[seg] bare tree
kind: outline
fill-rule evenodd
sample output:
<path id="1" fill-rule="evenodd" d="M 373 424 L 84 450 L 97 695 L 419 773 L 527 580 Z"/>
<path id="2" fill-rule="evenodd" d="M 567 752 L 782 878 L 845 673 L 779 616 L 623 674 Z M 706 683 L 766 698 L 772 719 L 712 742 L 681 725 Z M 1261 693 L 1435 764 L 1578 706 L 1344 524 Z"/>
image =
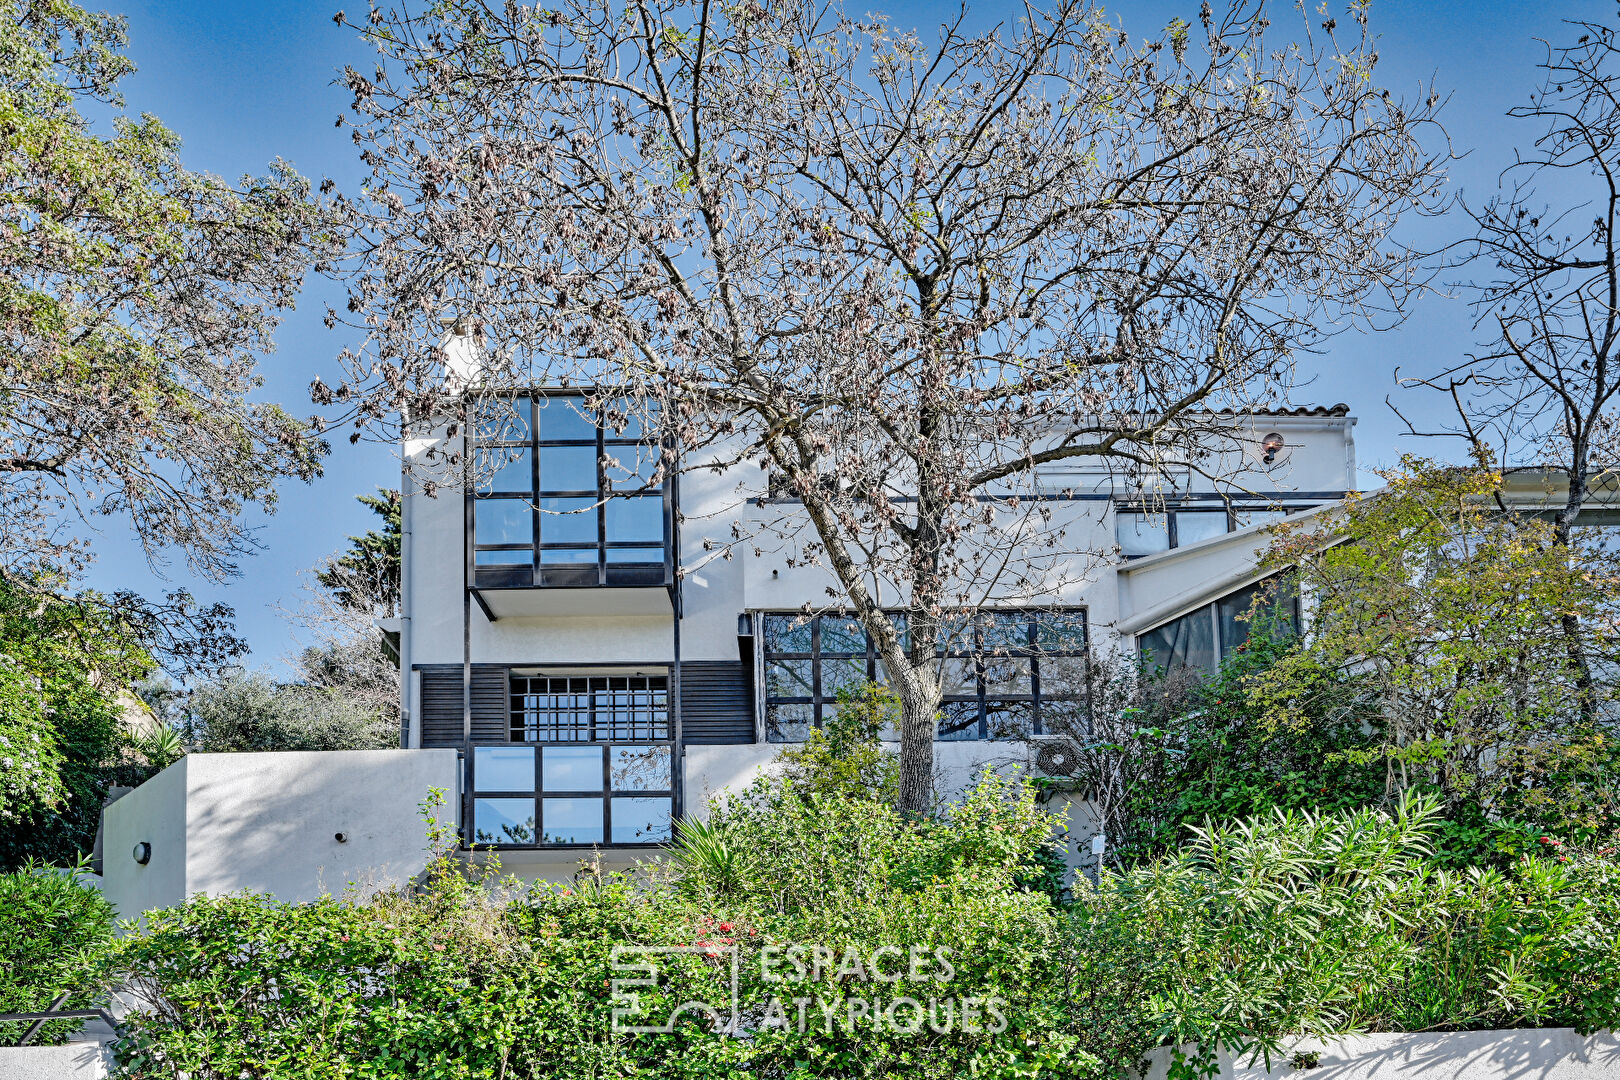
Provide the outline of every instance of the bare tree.
<path id="1" fill-rule="evenodd" d="M 347 208 L 354 230 L 349 309 L 367 344 L 345 356 L 347 380 L 314 396 L 351 402 L 355 438 L 458 412 L 467 383 L 448 379 L 447 323 L 478 352 L 477 397 L 533 385 L 598 387 L 611 424 L 663 418 L 666 471 L 758 462 L 796 503 L 712 544 L 720 556 L 774 534 L 792 542 L 794 559 L 830 569 L 834 596 L 869 632 L 902 705 L 900 804 L 914 811 L 928 803 L 940 687 L 939 643 L 985 603 L 1052 598 L 1055 567 L 1110 555 L 1093 540 L 1068 546 L 1034 475 L 1049 463 L 1080 458 L 1145 481 L 1163 473 L 1229 469 L 1230 411 L 1284 402 L 1299 352 L 1318 346 L 1335 322 L 1398 315 L 1417 281 L 1414 261 L 1387 241 L 1401 213 L 1434 204 L 1442 174 L 1419 140 L 1438 102 L 1401 103 L 1377 87 L 1364 4 L 1352 4 L 1346 25 L 1297 23 L 1297 42 L 1273 42 L 1263 4 L 1239 3 L 1136 44 L 1089 2 L 1070 0 L 976 35 L 959 14 L 930 42 L 816 3 L 571 0 L 546 10 L 454 0 L 420 12 L 377 8 L 354 26 L 379 53 L 375 71 L 350 70 L 353 135 L 372 174 Z"/>
<path id="2" fill-rule="evenodd" d="M 1615 485 L 1620 460 L 1620 252 L 1615 233 L 1620 207 L 1620 48 L 1613 27 L 1579 21 L 1569 26 L 1576 43 L 1558 48 L 1546 43 L 1542 83 L 1526 105 L 1509 109 L 1508 116 L 1536 124 L 1537 138 L 1501 174 L 1502 190 L 1480 206 L 1465 206 L 1475 234 L 1460 246 L 1456 267 L 1476 275 L 1462 284 L 1471 297 L 1483 348 L 1436 375 L 1406 381 L 1445 392 L 1455 405 L 1460 429 L 1480 459 L 1546 465 L 1567 477 L 1567 488 L 1554 518 L 1556 542 L 1568 547 L 1575 522 L 1594 487 Z M 1577 615 L 1560 616 L 1571 659 L 1590 698 L 1592 677 Z"/>
<path id="3" fill-rule="evenodd" d="M 1611 476 L 1620 460 L 1620 435 L 1615 406 L 1620 387 L 1620 250 L 1614 233 L 1620 211 L 1620 51 L 1613 28 L 1576 22 L 1577 45 L 1547 49 L 1544 80 L 1527 105 L 1509 109 L 1508 116 L 1535 122 L 1542 131 L 1502 174 L 1504 189 L 1479 207 L 1465 207 L 1476 228 L 1459 265 L 1480 274 L 1468 284 L 1485 347 L 1436 377 L 1411 381 L 1439 388 L 1454 398 L 1468 439 L 1496 451 L 1496 460 L 1554 464 L 1568 473 L 1569 487 L 1555 520 L 1564 543 L 1593 484 Z M 1547 203 L 1541 188 L 1552 187 L 1560 203 Z"/>

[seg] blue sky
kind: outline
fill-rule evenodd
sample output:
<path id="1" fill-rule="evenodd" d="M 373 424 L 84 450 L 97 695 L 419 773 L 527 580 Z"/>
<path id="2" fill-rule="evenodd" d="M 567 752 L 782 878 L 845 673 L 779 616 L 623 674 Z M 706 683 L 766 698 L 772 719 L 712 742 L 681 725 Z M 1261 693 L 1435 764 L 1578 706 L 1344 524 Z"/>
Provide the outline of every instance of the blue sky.
<path id="1" fill-rule="evenodd" d="M 187 0 L 167 3 L 126 3 L 133 57 L 140 69 L 124 86 L 131 110 L 153 112 L 182 137 L 187 165 L 232 177 L 260 170 L 277 155 L 293 162 L 305 174 L 352 186 L 360 176 L 353 146 L 333 122 L 347 98 L 331 81 L 344 62 L 367 63 L 370 53 L 331 20 L 345 0 L 245 2 Z M 1538 37 L 1563 40 L 1562 20 L 1613 16 L 1613 4 L 1574 2 L 1372 0 L 1372 24 L 1381 37 L 1380 82 L 1396 91 L 1415 95 L 1418 84 L 1432 81 L 1451 99 L 1443 114 L 1455 151 L 1468 155 L 1451 166 L 1452 187 L 1477 200 L 1495 187 L 1497 173 L 1532 131 L 1502 116 L 1537 84 Z M 181 567 L 170 567 L 166 580 L 147 569 L 138 546 L 115 526 L 106 526 L 93 583 L 155 592 L 178 582 L 234 606 L 257 665 L 275 665 L 297 646 L 297 635 L 279 612 L 298 604 L 300 574 L 344 544 L 345 535 L 371 526 L 372 515 L 354 501 L 355 494 L 398 484 L 398 467 L 387 447 L 349 444 L 340 436 L 318 482 L 283 486 L 279 513 L 252 520 L 262 551 L 244 562 L 241 577 L 220 587 L 192 582 Z M 1364 484 L 1377 482 L 1365 469 L 1391 463 L 1405 450 L 1435 452 L 1435 446 L 1398 438 L 1400 424 L 1384 403 L 1395 392 L 1394 369 L 1431 370 L 1462 355 L 1474 341 L 1466 309 L 1459 300 L 1433 296 L 1419 303 L 1404 326 L 1377 336 L 1350 333 L 1337 339 L 1325 355 L 1306 359 L 1315 381 L 1300 393 L 1301 402 L 1348 402 L 1359 419 L 1357 440 Z M 324 329 L 321 316 L 331 287 L 312 279 L 299 306 L 283 323 L 277 352 L 265 358 L 263 397 L 307 414 L 307 386 L 316 375 L 332 376 L 343 333 Z M 1136 37 L 1153 33 L 1175 15 L 1194 19 L 1198 3 L 1151 1 L 1113 4 L 1110 9 Z M 957 5 L 855 3 L 851 10 L 885 10 L 894 25 L 929 31 Z M 1412 243 L 1431 245 L 1455 238 L 1460 221 L 1417 222 L 1406 234 Z M 974 3 L 974 22 L 1016 17 L 1023 4 Z M 1278 3 L 1273 17 L 1280 26 L 1292 21 L 1291 4 Z M 1408 398 L 1402 410 L 1434 414 L 1427 402 Z"/>

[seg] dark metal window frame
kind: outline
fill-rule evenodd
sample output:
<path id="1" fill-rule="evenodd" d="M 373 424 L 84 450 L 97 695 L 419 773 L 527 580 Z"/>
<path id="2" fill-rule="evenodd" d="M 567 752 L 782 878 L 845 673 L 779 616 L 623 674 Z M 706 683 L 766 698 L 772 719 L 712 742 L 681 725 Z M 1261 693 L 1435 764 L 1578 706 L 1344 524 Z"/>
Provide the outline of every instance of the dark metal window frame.
<path id="1" fill-rule="evenodd" d="M 1224 512 L 1227 533 L 1239 530 L 1237 516 L 1242 513 L 1256 511 L 1280 511 L 1286 516 L 1303 512 L 1325 503 L 1342 499 L 1346 492 L 1280 492 L 1273 496 L 1232 496 L 1192 494 L 1156 501 L 1137 499 L 1113 499 L 1117 540 L 1119 518 L 1126 513 L 1165 518 L 1168 550 L 1180 548 L 1178 513 L 1189 512 L 1203 515 Z M 1147 554 L 1124 555 L 1126 559 L 1146 558 Z"/>
<path id="2" fill-rule="evenodd" d="M 504 851 L 554 851 L 608 849 L 656 849 L 667 843 L 659 840 L 616 842 L 612 839 L 612 801 L 625 798 L 669 798 L 672 828 L 683 812 L 680 776 L 681 758 L 678 752 L 678 710 L 675 697 L 678 684 L 671 664 L 614 665 L 610 664 L 545 664 L 517 664 L 507 666 L 508 706 L 508 740 L 503 743 L 479 743 L 472 745 L 465 762 L 467 793 L 466 845 L 475 848 L 492 848 Z M 630 672 L 663 669 L 664 675 L 644 677 L 663 679 L 668 727 L 668 738 L 597 740 L 533 740 L 512 738 L 513 716 L 522 709 L 512 710 L 513 680 L 536 677 L 515 673 L 537 667 L 560 673 L 543 677 L 592 678 L 617 666 L 624 667 L 625 676 L 604 675 L 609 678 L 630 676 Z M 544 833 L 544 799 L 549 798 L 588 798 L 603 800 L 603 839 L 598 842 L 539 842 Z M 536 843 L 483 842 L 476 837 L 476 801 L 486 798 L 522 798 L 534 801 Z M 544 755 L 546 747 L 561 748 L 600 747 L 603 753 L 603 788 L 598 791 L 548 791 L 543 786 Z M 664 746 L 670 750 L 670 786 L 664 789 L 615 792 L 611 782 L 612 749 L 623 746 Z M 535 788 L 531 791 L 479 788 L 476 767 L 477 750 L 481 748 L 535 748 Z M 574 675 L 565 675 L 571 669 L 585 669 Z"/>
<path id="3" fill-rule="evenodd" d="M 668 675 L 600 674 L 520 674 L 515 670 L 508 673 L 510 704 L 509 737 L 513 745 L 584 745 L 611 742 L 638 743 L 656 743 L 673 742 L 673 711 L 670 699 L 671 689 Z M 581 739 L 527 738 L 529 709 L 517 700 L 535 695 L 534 687 L 527 685 L 520 691 L 517 684 L 521 679 L 526 685 L 539 680 L 573 682 L 583 680 L 589 701 L 589 728 L 593 737 Z M 643 691 L 654 700 L 650 708 L 657 713 L 657 696 L 662 695 L 664 735 L 650 734 L 644 737 L 634 734 L 635 721 L 631 721 L 632 735 L 604 738 L 599 735 L 604 726 L 611 730 L 611 720 L 605 725 L 600 720 L 595 695 L 599 690 L 609 693 Z M 627 685 L 597 687 L 589 684 L 597 680 L 608 682 L 624 680 Z M 642 688 L 629 685 L 638 680 L 646 683 Z M 564 692 L 574 694 L 571 687 Z M 548 688 L 547 695 L 555 692 Z"/>
<path id="4" fill-rule="evenodd" d="M 623 461 L 622 450 L 665 449 L 665 439 L 614 434 L 581 410 L 580 419 L 594 427 L 593 438 L 544 438 L 542 402 L 548 400 L 582 402 L 597 391 L 582 389 L 557 389 L 513 395 L 514 407 L 523 410 L 525 438 L 480 439 L 475 431 L 467 432 L 474 456 L 490 451 L 528 451 L 530 476 L 526 492 L 484 492 L 475 485 L 465 493 L 465 526 L 472 553 L 468 572 L 476 584 L 486 584 L 480 578 L 528 574 L 534 587 L 597 587 L 626 584 L 668 585 L 674 578 L 673 528 L 675 484 L 669 475 L 659 485 L 636 488 L 619 487 L 610 482 L 602 459 L 610 454 Z M 607 521 L 609 504 L 625 498 L 660 498 L 662 519 L 661 541 L 614 541 L 609 535 Z M 531 538 L 528 543 L 480 543 L 476 531 L 477 505 L 501 500 L 527 504 L 530 517 Z M 544 448 L 594 448 L 596 489 L 546 488 L 540 465 Z M 561 517 L 541 510 L 542 499 L 592 499 L 596 504 L 587 511 L 594 519 L 595 541 L 546 541 L 546 520 Z M 611 580 L 623 576 L 625 568 L 642 568 L 661 566 L 661 580 L 654 582 Z M 479 554 L 504 552 L 526 553 L 528 562 L 480 563 Z M 592 552 L 592 560 L 547 563 L 546 552 Z M 646 559 L 614 559 L 613 554 L 646 553 Z M 579 580 L 594 568 L 594 580 Z"/>
<path id="5" fill-rule="evenodd" d="M 1089 689 L 1083 685 L 1070 694 L 1043 693 L 1040 658 L 1071 659 L 1089 656 L 1090 635 L 1088 609 L 1084 606 L 1055 607 L 986 609 L 978 613 L 971 628 L 973 643 L 936 651 L 938 659 L 973 659 L 974 694 L 946 694 L 942 700 L 942 714 L 952 707 L 973 704 L 972 735 L 942 738 L 936 729 L 936 741 L 991 741 L 990 720 L 992 706 L 1007 703 L 1030 705 L 1030 735 L 1043 735 L 1042 701 L 1086 701 Z M 853 616 L 834 612 L 807 617 L 801 612 L 766 611 L 759 614 L 764 736 L 767 742 L 789 742 L 772 731 L 771 705 L 810 705 L 812 726 L 820 726 L 829 707 L 836 707 L 836 694 L 824 692 L 822 660 L 866 660 L 866 679 L 877 680 L 878 660 L 870 636 L 855 624 L 865 644 L 865 652 L 823 651 L 821 647 L 823 619 L 854 621 Z M 812 695 L 774 695 L 770 693 L 770 663 L 793 660 L 810 661 Z M 1029 694 L 991 693 L 987 684 L 987 666 L 1001 659 L 1029 659 Z M 807 626 L 811 633 L 810 652 L 771 649 L 771 619 L 809 619 Z M 1043 648 L 1039 641 L 1041 615 L 1056 615 L 1077 621 L 1080 634 L 1079 648 Z M 1017 614 L 1025 624 L 1024 649 L 984 645 L 984 630 L 989 619 Z"/>
<path id="6" fill-rule="evenodd" d="M 1283 581 L 1282 576 L 1274 574 L 1268 577 L 1257 579 L 1171 618 L 1135 633 L 1134 638 L 1138 655 L 1142 652 L 1144 638 L 1151 634 L 1175 623 L 1195 617 L 1207 617 L 1211 622 L 1211 640 L 1214 646 L 1217 669 L 1229 652 L 1222 641 L 1220 607 L 1222 601 L 1255 586 Z M 1288 605 L 1297 631 L 1301 620 L 1301 604 L 1297 589 L 1292 589 L 1283 599 Z M 1236 648 L 1248 640 L 1249 635 L 1245 634 L 1243 642 L 1237 642 L 1231 648 Z M 1160 666 L 1169 667 L 1169 663 L 1160 663 L 1157 658 L 1152 658 Z"/>

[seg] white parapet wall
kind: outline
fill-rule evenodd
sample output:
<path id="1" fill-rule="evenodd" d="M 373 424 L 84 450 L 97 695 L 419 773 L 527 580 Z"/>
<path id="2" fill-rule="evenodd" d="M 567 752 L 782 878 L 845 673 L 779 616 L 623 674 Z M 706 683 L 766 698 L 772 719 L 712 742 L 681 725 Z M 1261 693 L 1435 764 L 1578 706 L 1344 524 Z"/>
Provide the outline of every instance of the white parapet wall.
<path id="1" fill-rule="evenodd" d="M 195 894 L 270 893 L 285 901 L 304 901 L 354 888 L 364 892 L 408 881 L 423 870 L 429 858 L 425 824 L 419 808 L 433 788 L 445 792 L 446 804 L 437 816 L 454 825 L 458 803 L 458 761 L 454 749 L 188 755 L 105 809 L 103 891 L 123 919 L 135 919 L 147 910 L 174 905 Z M 147 862 L 136 861 L 140 845 Z"/>
<path id="2" fill-rule="evenodd" d="M 1620 1038 L 1612 1031 L 1583 1036 L 1568 1028 L 1435 1033 L 1371 1034 L 1326 1041 L 1302 1040 L 1269 1065 L 1224 1053 L 1219 1056 L 1219 1069 L 1210 1080 L 1279 1080 L 1283 1077 L 1314 1080 L 1541 1080 L 1595 1080 L 1620 1076 Z M 1150 1054 L 1141 1080 L 1166 1080 L 1174 1051 L 1162 1046 Z M 1304 1052 L 1296 1067 L 1293 1054 Z"/>
<path id="3" fill-rule="evenodd" d="M 114 1065 L 111 1051 L 107 1044 L 76 1042 L 57 1046 L 0 1047 L 0 1080 L 100 1080 L 111 1075 Z"/>

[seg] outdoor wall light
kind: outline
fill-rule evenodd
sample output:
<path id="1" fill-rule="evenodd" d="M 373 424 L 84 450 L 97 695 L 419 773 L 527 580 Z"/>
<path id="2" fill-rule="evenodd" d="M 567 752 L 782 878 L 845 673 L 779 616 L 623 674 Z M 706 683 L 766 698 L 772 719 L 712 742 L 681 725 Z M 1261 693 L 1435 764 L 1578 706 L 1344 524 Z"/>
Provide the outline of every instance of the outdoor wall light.
<path id="1" fill-rule="evenodd" d="M 347 837 L 344 832 L 338 832 L 334 834 L 334 838 L 337 843 L 347 843 Z"/>
<path id="2" fill-rule="evenodd" d="M 134 860 L 137 864 L 144 865 L 149 863 L 151 855 L 151 843 L 142 841 L 135 844 L 132 853 Z"/>
<path id="3" fill-rule="evenodd" d="M 1283 436 L 1279 433 L 1274 432 L 1266 435 L 1262 441 L 1261 446 L 1263 454 L 1263 463 L 1269 465 L 1274 463 L 1278 455 L 1286 446 Z"/>

